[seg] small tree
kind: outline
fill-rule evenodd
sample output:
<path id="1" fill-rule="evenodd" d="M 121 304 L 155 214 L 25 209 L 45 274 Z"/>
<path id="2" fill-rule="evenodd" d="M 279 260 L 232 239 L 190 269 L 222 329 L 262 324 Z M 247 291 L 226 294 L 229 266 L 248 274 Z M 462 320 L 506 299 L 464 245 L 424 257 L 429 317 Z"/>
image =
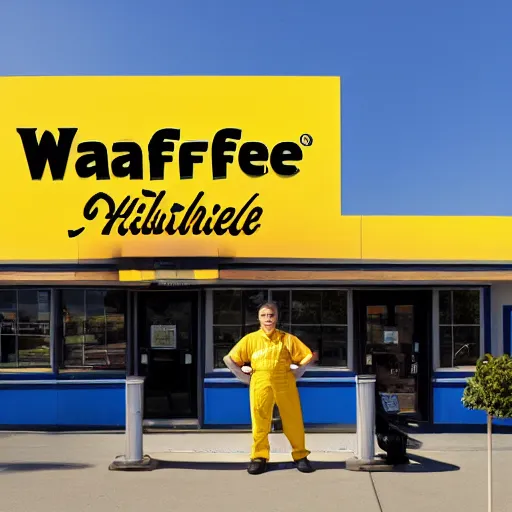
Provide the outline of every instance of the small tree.
<path id="1" fill-rule="evenodd" d="M 492 512 L 492 424 L 493 418 L 512 418 L 512 358 L 507 354 L 497 357 L 487 354 L 477 362 L 475 375 L 469 379 L 463 393 L 462 402 L 467 409 L 474 410 L 482 410 L 486 412 L 487 416 L 488 465 L 488 512 Z"/>

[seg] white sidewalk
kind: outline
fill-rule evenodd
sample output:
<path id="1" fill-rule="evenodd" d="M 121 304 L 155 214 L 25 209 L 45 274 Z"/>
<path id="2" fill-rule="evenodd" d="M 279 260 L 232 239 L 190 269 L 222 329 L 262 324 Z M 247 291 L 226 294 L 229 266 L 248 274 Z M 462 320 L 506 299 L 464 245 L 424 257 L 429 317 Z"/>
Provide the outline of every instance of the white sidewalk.
<path id="1" fill-rule="evenodd" d="M 273 462 L 268 473 L 254 477 L 245 472 L 250 444 L 250 434 L 146 434 L 144 440 L 145 452 L 162 461 L 158 469 L 151 472 L 108 471 L 108 467 L 114 458 L 124 452 L 124 435 L 107 433 L 11 434 L 0 433 L 0 512 L 112 512 L 118 510 L 125 512 L 227 512 L 266 512 L 276 510 L 283 512 L 299 512 L 317 509 L 324 511 L 377 512 L 451 512 L 459 510 L 466 512 L 486 512 L 486 435 L 422 435 L 424 448 L 412 453 L 413 464 L 405 470 L 389 473 L 365 473 L 346 471 L 344 461 L 353 455 L 347 450 L 343 435 L 331 434 L 308 434 L 308 446 L 322 450 L 313 452 L 310 458 L 319 470 L 311 475 L 300 474 L 289 461 L 290 457 L 282 438 L 273 435 Z M 510 512 L 512 500 L 510 473 L 512 462 L 512 435 L 494 435 L 495 512 Z"/>

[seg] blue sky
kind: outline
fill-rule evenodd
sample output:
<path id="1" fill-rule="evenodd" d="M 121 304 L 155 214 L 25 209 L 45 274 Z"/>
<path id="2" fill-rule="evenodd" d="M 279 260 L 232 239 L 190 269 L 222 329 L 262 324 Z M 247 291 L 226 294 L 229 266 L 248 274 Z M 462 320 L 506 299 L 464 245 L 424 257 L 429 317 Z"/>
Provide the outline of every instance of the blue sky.
<path id="1" fill-rule="evenodd" d="M 0 75 L 144 75 L 337 75 L 343 78 L 343 173 L 342 208 L 344 214 L 437 215 L 512 215 L 512 5 L 511 0 L 436 0 L 422 1 L 400 0 L 237 0 L 0 0 Z"/>

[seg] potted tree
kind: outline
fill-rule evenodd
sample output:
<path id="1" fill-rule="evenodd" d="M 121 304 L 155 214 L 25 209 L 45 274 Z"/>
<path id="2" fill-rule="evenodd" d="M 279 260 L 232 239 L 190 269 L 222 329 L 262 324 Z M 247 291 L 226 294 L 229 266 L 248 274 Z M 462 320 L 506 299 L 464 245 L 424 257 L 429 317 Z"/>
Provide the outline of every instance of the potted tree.
<path id="1" fill-rule="evenodd" d="M 463 393 L 462 402 L 467 409 L 485 411 L 487 415 L 487 437 L 488 459 L 488 512 L 492 512 L 492 422 L 494 418 L 512 418 L 512 358 L 507 354 L 497 357 L 487 354 L 477 362 L 475 375 L 469 378 Z"/>

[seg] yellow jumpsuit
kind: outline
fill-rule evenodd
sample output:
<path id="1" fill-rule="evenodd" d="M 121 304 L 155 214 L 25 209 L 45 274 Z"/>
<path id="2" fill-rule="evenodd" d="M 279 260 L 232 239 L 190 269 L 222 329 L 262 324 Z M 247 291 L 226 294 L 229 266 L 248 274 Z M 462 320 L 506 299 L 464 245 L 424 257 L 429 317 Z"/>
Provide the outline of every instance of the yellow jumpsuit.
<path id="1" fill-rule="evenodd" d="M 292 457 L 296 461 L 309 455 L 310 451 L 305 449 L 305 435 L 300 400 L 295 377 L 290 368 L 290 363 L 305 364 L 312 358 L 312 351 L 295 336 L 276 329 L 269 336 L 261 329 L 243 337 L 228 354 L 237 365 L 241 366 L 246 363 L 250 363 L 253 371 L 250 383 L 250 401 L 253 441 L 251 459 L 262 458 L 269 460 L 270 452 L 268 437 L 271 425 L 274 404 L 277 403 L 282 421 L 284 433 L 292 446 Z"/>

